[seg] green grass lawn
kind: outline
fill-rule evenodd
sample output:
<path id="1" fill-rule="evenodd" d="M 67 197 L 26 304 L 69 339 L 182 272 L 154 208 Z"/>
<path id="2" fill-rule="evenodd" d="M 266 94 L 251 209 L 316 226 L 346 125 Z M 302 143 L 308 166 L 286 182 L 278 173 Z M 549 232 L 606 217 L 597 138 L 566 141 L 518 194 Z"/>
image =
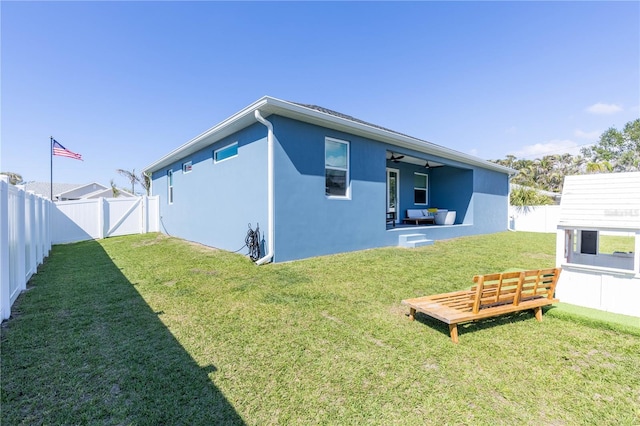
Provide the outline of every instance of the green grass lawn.
<path id="1" fill-rule="evenodd" d="M 554 266 L 555 234 L 504 233 L 444 241 L 418 249 L 385 248 L 257 267 L 241 255 L 218 251 L 153 233 L 57 246 L 14 307 L 14 317 L 2 326 L 1 393 L 2 425 L 65 424 L 145 425 L 278 424 L 346 424 L 627 425 L 640 425 L 640 329 L 628 318 L 615 322 L 563 304 L 545 311 L 543 322 L 537 323 L 530 311 L 460 326 L 460 345 L 451 344 L 446 325 L 419 315 L 416 322 L 408 321 L 401 299 L 470 287 L 472 275 L 517 268 L 530 269 Z"/>

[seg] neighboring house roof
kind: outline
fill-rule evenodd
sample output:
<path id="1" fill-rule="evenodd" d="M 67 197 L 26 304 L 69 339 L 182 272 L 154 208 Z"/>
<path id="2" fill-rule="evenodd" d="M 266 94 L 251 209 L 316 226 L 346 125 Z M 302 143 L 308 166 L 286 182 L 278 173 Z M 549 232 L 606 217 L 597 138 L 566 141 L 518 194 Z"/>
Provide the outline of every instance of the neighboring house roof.
<path id="1" fill-rule="evenodd" d="M 569 176 L 565 178 L 560 209 L 559 227 L 566 228 L 625 230 L 640 230 L 640 172 L 633 172 L 629 173 L 611 173 Z"/>
<path id="2" fill-rule="evenodd" d="M 82 197 L 84 199 L 91 199 L 103 197 L 104 198 L 113 198 L 113 192 L 112 188 L 107 188 L 103 189 L 99 189 L 93 192 L 87 194 Z M 118 190 L 117 198 L 124 198 L 135 197 L 135 195 L 123 190 Z"/>
<path id="3" fill-rule="evenodd" d="M 508 174 L 516 174 L 513 169 L 483 160 L 477 157 L 447 148 L 366 122 L 345 114 L 339 113 L 322 107 L 285 101 L 271 97 L 265 96 L 212 128 L 194 138 L 145 168 L 144 172 L 152 172 L 168 166 L 174 162 L 195 152 L 256 122 L 254 113 L 259 110 L 262 116 L 266 118 L 273 114 L 337 130 L 391 144 L 397 146 L 500 172 Z"/>
<path id="4" fill-rule="evenodd" d="M 81 184 L 52 183 L 46 182 L 26 182 L 25 184 L 19 185 L 26 191 L 31 191 L 47 199 L 53 194 L 54 200 L 62 200 L 88 198 L 90 198 L 85 195 L 100 191 L 108 190 L 111 194 L 111 189 L 99 183 Z"/>
<path id="5" fill-rule="evenodd" d="M 60 194 L 79 187 L 83 184 L 52 183 L 48 182 L 27 182 L 18 186 L 22 187 L 26 191 L 32 191 L 37 194 L 43 197 L 49 198 L 52 190 L 54 197 Z"/>
<path id="6" fill-rule="evenodd" d="M 85 184 L 69 190 L 58 194 L 59 199 L 80 199 L 87 198 L 86 196 L 97 191 L 105 190 L 110 188 L 98 183 L 92 182 L 94 183 Z M 54 196 L 56 195 L 54 192 Z"/>

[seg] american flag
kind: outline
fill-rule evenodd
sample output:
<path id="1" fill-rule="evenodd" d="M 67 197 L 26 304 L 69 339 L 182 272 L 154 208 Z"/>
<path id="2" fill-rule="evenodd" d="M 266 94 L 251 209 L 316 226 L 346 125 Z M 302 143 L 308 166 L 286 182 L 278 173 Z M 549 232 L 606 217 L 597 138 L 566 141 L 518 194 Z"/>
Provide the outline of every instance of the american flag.
<path id="1" fill-rule="evenodd" d="M 74 159 L 81 160 L 82 160 L 82 158 L 81 154 L 75 153 L 67 149 L 54 139 L 52 141 L 53 143 L 52 147 L 53 155 L 62 156 Z"/>

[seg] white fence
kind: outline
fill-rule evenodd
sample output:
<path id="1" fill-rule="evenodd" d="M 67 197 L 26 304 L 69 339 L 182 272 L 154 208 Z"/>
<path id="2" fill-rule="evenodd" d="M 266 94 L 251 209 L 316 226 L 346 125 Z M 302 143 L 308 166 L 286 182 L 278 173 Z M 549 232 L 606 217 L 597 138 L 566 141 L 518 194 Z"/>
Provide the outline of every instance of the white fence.
<path id="1" fill-rule="evenodd" d="M 52 244 L 66 243 L 124 235 L 159 231 L 159 197 L 148 197 L 144 196 L 135 198 L 104 198 L 57 202 L 51 216 L 52 238 Z"/>
<path id="2" fill-rule="evenodd" d="M 51 236 L 49 224 L 49 215 L 54 205 L 50 201 L 32 193 L 28 193 L 8 183 L 8 178 L 2 177 L 0 183 L 0 321 L 9 318 L 11 306 L 21 292 L 26 289 L 26 284 L 33 274 L 37 272 L 37 268 L 48 254 L 51 248 Z"/>
<path id="3" fill-rule="evenodd" d="M 509 228 L 518 231 L 549 233 L 556 233 L 559 220 L 560 210 L 560 205 L 545 205 L 541 206 L 516 207 L 512 206 L 509 207 Z"/>
<path id="4" fill-rule="evenodd" d="M 115 199 L 104 198 L 53 203 L 31 192 L 26 192 L 8 183 L 8 178 L 0 176 L 0 321 L 10 317 L 11 307 L 21 292 L 26 289 L 26 284 L 49 253 L 53 244 L 66 243 L 115 236 L 159 231 L 159 197 L 146 197 Z"/>

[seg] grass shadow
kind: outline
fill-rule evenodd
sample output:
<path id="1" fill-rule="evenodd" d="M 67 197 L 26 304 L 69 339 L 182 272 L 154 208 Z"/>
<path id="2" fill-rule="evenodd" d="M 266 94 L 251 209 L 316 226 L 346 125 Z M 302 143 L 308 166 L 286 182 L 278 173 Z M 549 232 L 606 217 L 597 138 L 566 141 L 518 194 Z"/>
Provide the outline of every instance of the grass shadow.
<path id="1" fill-rule="evenodd" d="M 535 315 L 531 309 L 505 314 L 493 317 L 483 319 L 458 325 L 458 333 L 460 337 L 465 334 L 498 326 L 509 324 L 516 322 L 531 320 L 535 320 Z M 450 337 L 449 325 L 420 312 L 416 312 L 415 320 Z M 543 314 L 549 310 L 555 308 L 552 306 L 543 307 Z"/>
<path id="2" fill-rule="evenodd" d="M 14 306 L 14 316 L 2 325 L 1 336 L 1 382 L 2 424 L 152 424 L 156 425 L 199 424 L 244 424 L 242 419 L 209 377 L 217 372 L 215 365 L 200 366 L 181 345 L 148 305 L 99 244 L 92 240 L 75 244 L 55 246 L 40 272 L 31 279 L 29 291 L 21 295 Z"/>

